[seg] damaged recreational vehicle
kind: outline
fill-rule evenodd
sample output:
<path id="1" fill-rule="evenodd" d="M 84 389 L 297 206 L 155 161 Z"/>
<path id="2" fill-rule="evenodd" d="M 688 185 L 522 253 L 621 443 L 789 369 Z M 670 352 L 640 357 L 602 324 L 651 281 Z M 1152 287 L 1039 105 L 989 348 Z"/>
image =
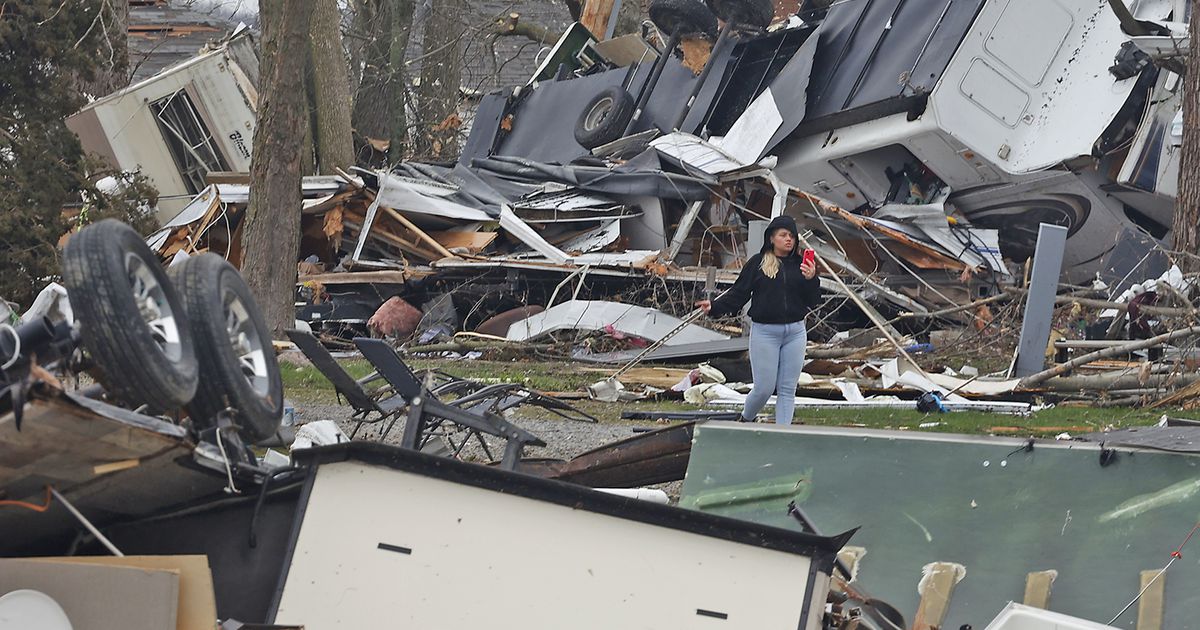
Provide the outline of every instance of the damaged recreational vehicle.
<path id="1" fill-rule="evenodd" d="M 701 69 L 690 52 L 682 60 L 645 44 L 641 55 L 616 55 L 614 41 L 585 43 L 574 58 L 525 88 L 485 98 L 461 163 L 468 165 L 497 154 L 559 164 L 613 153 L 611 141 L 645 132 L 652 136 L 677 130 L 706 138 L 742 163 L 766 166 L 781 183 L 826 199 L 886 226 L 930 215 L 950 216 L 949 233 L 965 249 L 982 246 L 972 233 L 995 228 L 1004 257 L 1020 264 L 1031 255 L 1039 223 L 1061 224 L 1070 230 L 1064 267 L 1068 279 L 1083 280 L 1098 273 L 1121 279 L 1154 243 L 1169 237 L 1178 164 L 1180 75 L 1172 68 L 1185 33 L 1186 2 L 1133 2 L 1126 23 L 1143 30 L 1130 33 L 1112 3 L 1101 0 L 891 0 L 864 2 L 804 3 L 801 12 L 771 26 L 736 21 L 755 12 L 741 12 L 715 33 L 715 22 L 699 2 L 657 2 L 656 24 L 664 35 L 698 33 L 714 43 Z M 1138 48 L 1138 40 L 1154 52 L 1155 58 Z M 733 2 L 720 5 L 755 6 L 758 2 Z"/>

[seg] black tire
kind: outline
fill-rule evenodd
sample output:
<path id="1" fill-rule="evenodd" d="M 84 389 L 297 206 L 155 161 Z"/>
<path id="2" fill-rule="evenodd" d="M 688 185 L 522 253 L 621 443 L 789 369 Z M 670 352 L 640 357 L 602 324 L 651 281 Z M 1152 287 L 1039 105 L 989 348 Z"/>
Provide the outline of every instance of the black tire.
<path id="1" fill-rule="evenodd" d="M 714 14 L 722 20 L 738 25 L 748 26 L 760 29 L 765 29 L 770 25 L 774 17 L 774 7 L 771 0 L 706 0 L 708 6 Z"/>
<path id="2" fill-rule="evenodd" d="M 705 35 L 712 36 L 717 33 L 717 23 L 716 16 L 703 4 L 697 0 L 654 0 L 650 5 L 648 13 L 651 20 L 664 34 L 669 35 L 677 31 L 682 35 Z"/>
<path id="3" fill-rule="evenodd" d="M 283 410 L 283 387 L 269 329 L 248 288 L 237 269 L 218 255 L 206 253 L 192 257 L 170 269 L 170 274 L 181 293 L 196 344 L 196 354 L 199 364 L 200 384 L 187 409 L 196 429 L 201 430 L 214 426 L 219 413 L 228 408 L 244 439 L 254 442 L 264 440 L 274 435 L 281 422 Z"/>
<path id="4" fill-rule="evenodd" d="M 621 138 L 634 112 L 635 103 L 631 95 L 619 85 L 604 89 L 587 104 L 576 123 L 573 135 L 579 144 L 589 150 Z"/>
<path id="5" fill-rule="evenodd" d="M 71 237 L 64 251 L 63 276 L 71 306 L 80 326 L 83 344 L 100 372 L 97 376 L 109 394 L 131 408 L 146 404 L 157 413 L 179 408 L 191 400 L 197 388 L 198 368 L 193 341 L 182 301 L 159 262 L 138 233 L 119 221 L 108 219 L 86 227 Z"/>

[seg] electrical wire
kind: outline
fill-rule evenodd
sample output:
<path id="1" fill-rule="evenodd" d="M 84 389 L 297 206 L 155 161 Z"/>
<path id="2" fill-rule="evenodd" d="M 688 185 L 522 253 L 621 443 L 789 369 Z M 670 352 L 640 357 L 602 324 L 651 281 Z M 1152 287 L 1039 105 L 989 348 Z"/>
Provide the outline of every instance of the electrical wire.
<path id="1" fill-rule="evenodd" d="M 40 505 L 23 501 L 15 500 L 0 500 L 0 506 L 7 506 L 18 507 L 31 510 L 40 513 L 44 513 L 51 507 L 52 499 L 51 488 L 47 484 L 44 503 Z"/>
<path id="2" fill-rule="evenodd" d="M 1119 618 L 1141 598 L 1154 583 L 1160 577 L 1166 572 L 1175 561 L 1182 558 L 1182 549 L 1196 532 L 1200 527 L 1200 522 L 1197 522 L 1176 550 L 1171 552 L 1169 561 L 1141 590 L 1122 610 L 1107 623 L 1111 626 Z"/>

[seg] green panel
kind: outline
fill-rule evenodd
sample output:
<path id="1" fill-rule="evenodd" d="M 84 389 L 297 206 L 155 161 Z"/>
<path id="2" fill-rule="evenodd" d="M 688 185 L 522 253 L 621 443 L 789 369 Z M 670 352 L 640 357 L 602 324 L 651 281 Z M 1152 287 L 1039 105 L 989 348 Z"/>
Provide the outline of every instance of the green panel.
<path id="1" fill-rule="evenodd" d="M 911 623 L 919 601 L 917 586 L 924 565 L 938 560 L 964 564 L 967 574 L 954 593 L 944 628 L 983 627 L 1010 601 L 1022 601 L 1026 574 L 1051 568 L 1059 572 L 1050 594 L 1050 610 L 1105 623 L 1138 594 L 1140 571 L 1161 568 L 1200 518 L 1200 456 L 1123 448 L 1109 465 L 1101 467 L 1098 444 L 1038 441 L 1030 452 L 1019 439 L 807 427 L 781 427 L 712 422 L 697 426 L 681 506 L 781 527 L 800 528 L 787 514 L 787 503 L 795 499 L 824 535 L 862 527 L 849 544 L 868 550 L 859 567 L 858 583 L 876 597 L 897 606 Z M 1197 627 L 1200 611 L 1200 540 L 1193 540 L 1167 573 L 1164 628 Z M 1113 626 L 1134 629 L 1138 610 L 1135 605 Z"/>

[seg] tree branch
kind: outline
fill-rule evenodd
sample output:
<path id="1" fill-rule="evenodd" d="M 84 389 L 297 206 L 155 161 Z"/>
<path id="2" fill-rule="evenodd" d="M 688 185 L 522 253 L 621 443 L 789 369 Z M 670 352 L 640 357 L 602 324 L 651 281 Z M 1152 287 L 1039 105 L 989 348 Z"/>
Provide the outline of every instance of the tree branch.
<path id="1" fill-rule="evenodd" d="M 542 44 L 552 44 L 561 39 L 563 33 L 551 30 L 543 25 L 520 21 L 520 14 L 514 12 L 503 18 L 497 20 L 494 32 L 496 36 L 516 36 L 523 37 Z"/>

